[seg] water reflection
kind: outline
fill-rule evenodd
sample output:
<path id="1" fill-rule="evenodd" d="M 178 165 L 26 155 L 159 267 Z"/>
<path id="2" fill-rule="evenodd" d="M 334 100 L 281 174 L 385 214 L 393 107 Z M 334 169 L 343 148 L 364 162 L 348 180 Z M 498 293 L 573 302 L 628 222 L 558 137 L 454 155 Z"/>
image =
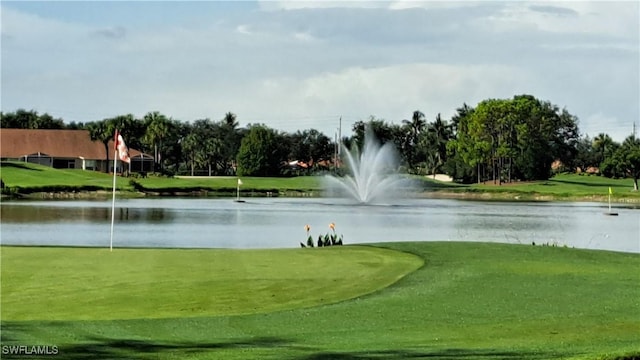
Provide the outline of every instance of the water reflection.
<path id="1" fill-rule="evenodd" d="M 115 215 L 116 222 L 114 240 L 115 246 L 166 247 L 212 247 L 245 248 L 295 247 L 305 236 L 303 226 L 310 223 L 314 237 L 327 232 L 329 223 L 335 222 L 339 233 L 344 234 L 346 244 L 388 241 L 433 241 L 437 240 L 502 242 L 526 244 L 532 243 L 634 252 L 640 252 L 640 211 L 629 207 L 617 206 L 618 217 L 604 216 L 606 205 L 593 203 L 510 203 L 423 199 L 407 200 L 395 205 L 355 206 L 347 201 L 335 199 L 251 199 L 244 203 L 236 203 L 228 199 L 144 199 L 118 200 Z M 108 245 L 111 216 L 111 201 L 41 201 L 37 202 L 3 202 L 0 207 L 2 227 L 1 240 L 4 244 L 98 246 Z"/>
<path id="2" fill-rule="evenodd" d="M 13 205 L 5 204 L 1 208 L 1 212 L 0 217 L 3 223 L 32 223 L 41 224 L 48 223 L 71 222 L 97 223 L 111 220 L 111 209 L 107 207 L 86 207 L 82 206 L 74 207 L 64 207 L 62 208 L 55 206 L 27 204 L 32 206 Z M 161 208 L 142 209 L 138 208 L 124 208 L 118 207 L 115 212 L 115 218 L 120 221 L 128 222 L 157 223 L 161 223 L 171 218 L 171 213 Z"/>

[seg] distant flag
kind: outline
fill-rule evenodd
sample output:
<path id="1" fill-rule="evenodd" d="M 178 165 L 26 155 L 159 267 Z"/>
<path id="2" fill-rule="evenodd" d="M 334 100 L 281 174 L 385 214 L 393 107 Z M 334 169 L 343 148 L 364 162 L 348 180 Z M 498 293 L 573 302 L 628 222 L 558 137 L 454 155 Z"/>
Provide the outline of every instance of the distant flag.
<path id="1" fill-rule="evenodd" d="M 240 178 L 238 178 L 237 181 L 237 193 L 236 202 L 245 202 L 240 200 L 240 185 L 242 185 L 243 184 Z"/>
<path id="2" fill-rule="evenodd" d="M 612 189 L 613 188 L 609 187 L 609 194 L 612 194 Z"/>
<path id="3" fill-rule="evenodd" d="M 128 150 L 123 138 L 116 128 L 116 130 L 114 138 L 115 146 L 115 150 L 117 150 L 118 156 L 121 161 L 128 163 L 130 163 L 130 158 L 128 154 Z"/>

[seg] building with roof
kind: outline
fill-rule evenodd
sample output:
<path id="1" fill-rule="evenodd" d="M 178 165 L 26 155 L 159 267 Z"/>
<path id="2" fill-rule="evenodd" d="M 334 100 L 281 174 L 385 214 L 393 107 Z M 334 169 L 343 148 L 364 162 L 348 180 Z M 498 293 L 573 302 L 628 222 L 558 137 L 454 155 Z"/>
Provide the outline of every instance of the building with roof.
<path id="1" fill-rule="evenodd" d="M 92 141 L 87 130 L 34 129 L 16 129 L 2 128 L 0 132 L 0 161 L 13 160 L 34 163 L 55 168 L 103 171 L 107 169 L 113 172 L 114 145 L 113 140 L 108 141 L 107 149 L 102 141 Z M 134 149 L 129 148 L 130 164 L 123 163 L 118 160 L 117 171 L 126 170 L 130 172 L 148 172 L 153 171 L 153 157 Z"/>

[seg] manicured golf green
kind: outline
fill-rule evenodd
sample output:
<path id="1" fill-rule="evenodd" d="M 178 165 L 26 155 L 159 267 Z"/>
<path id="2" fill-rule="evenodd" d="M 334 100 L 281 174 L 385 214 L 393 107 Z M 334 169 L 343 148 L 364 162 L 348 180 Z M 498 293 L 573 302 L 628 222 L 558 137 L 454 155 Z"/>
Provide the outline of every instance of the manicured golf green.
<path id="1" fill-rule="evenodd" d="M 331 303 L 363 295 L 387 286 L 422 265 L 422 259 L 413 255 L 373 247 L 337 247 L 299 250 L 231 250 L 121 249 L 64 248 L 2 247 L 2 320 L 98 320 L 244 314 L 312 306 Z M 47 310 L 34 313 L 33 308 Z"/>
<path id="2" fill-rule="evenodd" d="M 117 250 L 111 253 L 103 249 L 37 248 L 2 247 L 2 344 L 57 344 L 63 359 L 109 358 L 166 359 L 402 359 L 631 359 L 640 355 L 640 255 L 542 246 L 471 243 L 390 243 L 373 246 L 348 246 L 325 249 L 257 250 Z M 227 304 L 241 311 L 207 309 L 217 295 L 204 289 L 226 288 Z M 52 297 L 64 297 L 65 307 L 51 305 L 59 302 Z M 275 308 L 259 308 L 263 302 L 274 304 Z M 129 285 L 129 293 L 117 290 Z M 217 269 L 218 275 L 212 279 L 212 269 Z M 104 284 L 110 284 L 109 290 L 102 290 Z M 162 307 L 165 302 L 175 306 Z"/>

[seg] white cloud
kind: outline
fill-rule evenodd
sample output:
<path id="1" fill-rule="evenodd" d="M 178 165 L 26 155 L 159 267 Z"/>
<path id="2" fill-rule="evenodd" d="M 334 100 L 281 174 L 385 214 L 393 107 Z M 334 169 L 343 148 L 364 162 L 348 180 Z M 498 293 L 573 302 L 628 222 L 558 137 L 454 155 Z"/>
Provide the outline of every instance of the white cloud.
<path id="1" fill-rule="evenodd" d="M 604 2 L 588 1 L 584 2 L 572 1 L 550 2 L 530 2 L 509 2 L 497 16 L 488 19 L 496 29 L 505 31 L 520 28 L 534 28 L 541 31 L 556 33 L 575 33 L 609 35 L 627 37 L 632 36 L 638 39 L 638 14 L 640 10 L 639 2 Z"/>
<path id="2" fill-rule="evenodd" d="M 245 34 L 251 34 L 250 27 L 246 25 L 238 25 L 236 28 L 236 30 L 238 33 Z"/>
<path id="3" fill-rule="evenodd" d="M 259 2 L 261 9 L 266 11 L 285 10 L 314 9 L 343 8 L 383 8 L 388 6 L 388 2 L 375 0 L 318 0 L 314 1 L 300 0 L 280 1 L 274 0 L 263 0 Z"/>
<path id="4" fill-rule="evenodd" d="M 301 41 L 308 42 L 316 40 L 312 35 L 307 32 L 297 32 L 293 34 L 293 36 L 294 38 Z"/>
<path id="5" fill-rule="evenodd" d="M 390 2 L 389 7 L 390 9 L 397 10 L 420 8 L 429 10 L 430 9 L 452 9 L 464 7 L 475 6 L 481 5 L 483 1 L 450 1 L 428 0 L 420 1 L 422 0 L 396 0 Z"/>
<path id="6" fill-rule="evenodd" d="M 350 68 L 334 73 L 324 73 L 301 80 L 293 78 L 272 78 L 264 80 L 252 87 L 247 95 L 251 98 L 254 110 L 248 108 L 245 114 L 248 118 L 259 119 L 262 113 L 259 109 L 275 105 L 283 119 L 275 121 L 282 129 L 289 130 L 299 129 L 299 123 L 295 119 L 317 116 L 323 118 L 331 114 L 342 115 L 351 122 L 367 118 L 370 114 L 396 123 L 409 117 L 414 110 L 420 109 L 432 120 L 439 111 L 444 116 L 449 116 L 464 102 L 474 105 L 485 97 L 509 97 L 524 90 L 524 85 L 530 81 L 527 74 L 507 66 L 460 66 L 441 64 L 408 64 L 378 68 Z M 320 124 L 319 129 L 331 134 L 336 124 Z"/>

